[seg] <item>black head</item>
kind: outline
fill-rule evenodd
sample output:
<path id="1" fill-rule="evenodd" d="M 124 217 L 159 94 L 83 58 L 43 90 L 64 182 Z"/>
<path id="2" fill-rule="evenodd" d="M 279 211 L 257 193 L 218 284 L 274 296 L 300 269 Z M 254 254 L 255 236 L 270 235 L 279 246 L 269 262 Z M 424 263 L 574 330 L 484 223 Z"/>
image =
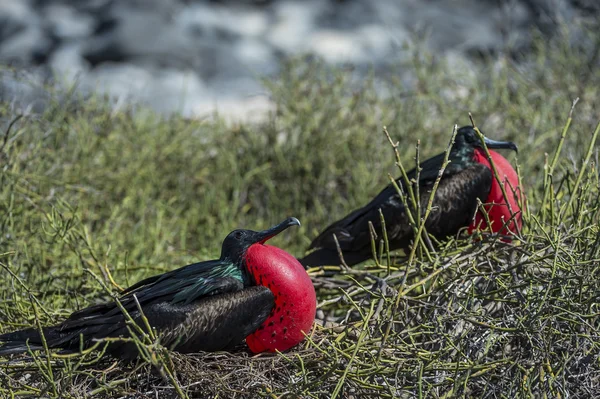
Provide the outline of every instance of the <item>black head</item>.
<path id="1" fill-rule="evenodd" d="M 241 229 L 232 231 L 224 240 L 222 245 L 221 258 L 222 260 L 226 259 L 235 263 L 241 260 L 249 247 L 254 244 L 266 242 L 269 239 L 287 229 L 287 228 L 295 225 L 300 226 L 299 220 L 293 217 L 291 217 L 278 224 L 266 230 L 257 232 L 257 231 Z"/>
<path id="2" fill-rule="evenodd" d="M 474 128 L 470 126 L 465 126 L 458 129 L 455 141 L 454 149 L 459 150 L 467 148 L 467 149 L 482 148 L 483 146 L 481 141 Z M 485 145 L 490 149 L 510 149 L 516 152 L 518 151 L 517 146 L 513 142 L 492 140 L 484 136 Z"/>

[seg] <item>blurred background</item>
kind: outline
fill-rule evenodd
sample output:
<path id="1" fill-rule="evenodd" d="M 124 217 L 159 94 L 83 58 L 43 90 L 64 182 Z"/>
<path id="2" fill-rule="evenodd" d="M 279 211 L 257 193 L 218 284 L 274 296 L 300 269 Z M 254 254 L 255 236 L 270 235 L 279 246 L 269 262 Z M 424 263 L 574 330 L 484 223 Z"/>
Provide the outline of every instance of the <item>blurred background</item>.
<path id="1" fill-rule="evenodd" d="M 345 329 L 314 341 L 302 354 L 259 359 L 235 355 L 227 360 L 185 357 L 172 373 L 194 397 L 233 397 L 252 388 L 251 397 L 332 397 L 426 397 L 599 397 L 600 200 L 600 126 L 600 0 L 319 0 L 227 1 L 189 0 L 0 0 L 0 332 L 64 320 L 72 311 L 107 297 L 95 274 L 109 287 L 124 285 L 190 263 L 219 257 L 222 239 L 235 228 L 263 229 L 293 215 L 303 223 L 269 242 L 299 257 L 323 228 L 369 201 L 399 173 L 394 152 L 382 129 L 386 126 L 406 169 L 445 150 L 454 124 L 469 125 L 469 111 L 488 137 L 516 142 L 520 153 L 503 153 L 519 173 L 528 202 L 523 237 L 516 246 L 495 241 L 449 240 L 432 259 L 421 255 L 411 267 L 406 262 L 385 267 L 364 266 L 370 274 L 343 274 L 332 279 L 318 271 L 312 275 L 324 313 L 345 320 L 359 306 L 370 309 L 359 330 Z M 12 362 L 0 370 L 0 397 L 48 396 L 61 397 L 176 397 L 161 377 L 168 366 L 119 367 L 97 363 L 90 357 L 52 361 Z M 372 295 L 371 271 L 381 277 L 392 271 L 399 296 Z"/>
<path id="2" fill-rule="evenodd" d="M 40 86 L 51 81 L 80 93 L 98 92 L 109 96 L 116 108 L 125 104 L 144 104 L 161 113 L 180 112 L 189 117 L 204 117 L 217 111 L 223 117 L 236 120 L 262 119 L 274 106 L 263 80 L 277 76 L 287 58 L 300 56 L 315 57 L 335 66 L 348 67 L 358 81 L 373 72 L 378 93 L 385 96 L 388 81 L 393 78 L 409 89 L 417 83 L 414 73 L 403 64 L 412 62 L 414 49 L 424 49 L 447 63 L 452 71 L 471 72 L 482 61 L 508 56 L 517 62 L 528 53 L 536 36 L 549 41 L 568 26 L 570 43 L 585 48 L 595 46 L 593 36 L 581 34 L 582 26 L 597 26 L 600 3 L 596 0 L 245 0 L 0 0 L 0 65 L 12 67 L 2 69 L 0 77 L 0 99 L 18 104 L 26 109 L 43 109 L 45 105 Z"/>

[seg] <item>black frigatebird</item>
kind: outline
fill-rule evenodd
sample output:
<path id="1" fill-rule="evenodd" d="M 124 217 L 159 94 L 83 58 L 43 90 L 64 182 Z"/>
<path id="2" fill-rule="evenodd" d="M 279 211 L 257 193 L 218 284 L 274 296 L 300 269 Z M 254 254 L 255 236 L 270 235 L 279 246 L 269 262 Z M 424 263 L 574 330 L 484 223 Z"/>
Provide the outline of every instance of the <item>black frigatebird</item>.
<path id="1" fill-rule="evenodd" d="M 498 233 L 508 221 L 508 228 L 514 231 L 514 221 L 521 226 L 520 208 L 513 194 L 518 185 L 517 174 L 509 163 L 498 153 L 489 151 L 501 178 L 505 178 L 504 182 L 511 210 L 517 214 L 512 222 L 498 182 L 494 177 L 479 137 L 473 127 L 467 126 L 458 129 L 454 144 L 449 153 L 450 162 L 445 169 L 434 197 L 432 210 L 425 224 L 428 233 L 439 239 L 457 234 L 461 228 L 468 226 L 472 221 L 478 205 L 477 200 L 489 204 L 486 209 L 492 223 L 491 230 Z M 377 232 L 381 232 L 380 209 L 384 217 L 390 249 L 407 249 L 411 243 L 414 234 L 404 204 L 391 183 L 365 206 L 352 212 L 329 226 L 313 240 L 309 247 L 310 253 L 299 261 L 306 267 L 339 264 L 340 260 L 334 237 L 335 234 L 347 265 L 357 264 L 372 257 L 371 236 L 368 223 L 371 222 Z M 445 153 L 441 153 L 425 161 L 420 164 L 419 185 L 420 200 L 423 211 L 427 208 L 427 202 L 444 160 Z M 490 149 L 509 149 L 517 151 L 517 146 L 511 142 L 491 140 L 485 137 L 486 146 Z M 407 173 L 409 180 L 415 180 L 418 176 L 415 168 Z M 486 228 L 485 222 L 478 214 L 476 221 L 481 228 Z M 400 178 L 395 181 L 406 191 L 404 180 Z"/>
<path id="2" fill-rule="evenodd" d="M 143 326 L 136 298 L 150 324 L 160 338 L 162 345 L 180 352 L 215 351 L 228 349 L 241 343 L 249 335 L 249 348 L 255 352 L 285 350 L 299 343 L 310 329 L 315 315 L 316 299 L 314 287 L 304 269 L 296 259 L 281 249 L 263 244 L 269 239 L 291 226 L 301 224 L 296 218 L 289 218 L 272 228 L 259 232 L 248 230 L 234 230 L 223 240 L 220 259 L 192 264 L 166 273 L 145 279 L 131 286 L 121 293 L 119 301 L 138 325 Z M 128 337 L 126 317 L 114 301 L 78 310 L 60 324 L 43 328 L 43 333 L 49 348 L 60 348 L 72 351 L 91 346 L 95 340 L 110 337 Z M 37 328 L 29 328 L 0 335 L 0 356 L 44 348 Z M 116 357 L 131 359 L 137 357 L 139 351 L 132 342 L 117 341 L 111 343 L 107 350 Z"/>

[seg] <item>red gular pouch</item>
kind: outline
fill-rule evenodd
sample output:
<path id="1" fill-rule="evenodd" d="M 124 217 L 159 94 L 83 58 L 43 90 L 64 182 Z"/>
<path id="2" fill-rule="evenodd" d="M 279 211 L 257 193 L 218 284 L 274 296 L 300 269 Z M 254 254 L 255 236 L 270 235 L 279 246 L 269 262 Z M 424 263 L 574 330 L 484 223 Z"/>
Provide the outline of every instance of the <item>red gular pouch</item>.
<path id="1" fill-rule="evenodd" d="M 304 268 L 294 256 L 277 247 L 257 243 L 250 246 L 247 251 L 246 258 L 247 268 L 257 284 L 269 288 L 274 295 L 275 303 L 269 316 L 260 327 L 246 338 L 246 342 L 252 352 L 256 353 L 265 352 L 284 351 L 298 344 L 304 339 L 304 335 L 309 333 L 314 320 L 316 308 L 316 293 L 311 280 Z"/>
<path id="2" fill-rule="evenodd" d="M 509 207 L 503 195 L 501 187 L 495 176 L 492 168 L 483 149 L 476 148 L 474 157 L 476 161 L 488 167 L 493 174 L 491 188 L 488 196 L 484 203 L 484 208 L 487 212 L 491 225 L 491 231 L 505 236 L 509 236 L 511 232 L 514 233 L 522 227 L 522 211 L 519 204 L 524 203 L 525 199 L 520 188 L 517 173 L 509 162 L 501 155 L 494 151 L 488 150 L 498 173 L 499 178 L 503 182 L 508 201 Z M 478 210 L 474 220 L 467 230 L 469 234 L 478 229 L 482 230 L 487 229 L 488 225 L 487 220 L 480 210 Z M 511 208 L 514 216 L 511 214 Z"/>

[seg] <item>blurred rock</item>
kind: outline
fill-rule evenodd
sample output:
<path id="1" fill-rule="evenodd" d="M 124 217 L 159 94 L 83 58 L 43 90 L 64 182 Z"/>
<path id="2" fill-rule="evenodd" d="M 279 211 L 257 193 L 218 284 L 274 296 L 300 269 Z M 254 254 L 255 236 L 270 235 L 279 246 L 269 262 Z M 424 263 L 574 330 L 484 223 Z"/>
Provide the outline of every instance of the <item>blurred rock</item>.
<path id="1" fill-rule="evenodd" d="M 33 64 L 44 62 L 54 46 L 54 39 L 45 28 L 45 21 L 42 16 L 37 14 L 28 1 L 22 1 L 6 0 L 0 3 L 0 60 L 22 65 Z"/>
<path id="2" fill-rule="evenodd" d="M 60 84 L 68 86 L 76 82 L 77 89 L 86 93 L 98 91 L 112 97 L 117 105 L 126 102 L 143 103 L 160 112 L 182 112 L 189 116 L 204 116 L 218 110 L 220 114 L 236 119 L 263 114 L 272 109 L 259 78 L 277 75 L 282 58 L 310 53 L 332 64 L 352 64 L 359 75 L 373 65 L 379 76 L 399 72 L 391 67 L 411 55 L 403 46 L 420 42 L 458 68 L 472 70 L 468 61 L 509 51 L 516 53 L 526 51 L 531 44 L 531 29 L 536 28 L 550 39 L 560 23 L 597 18 L 600 11 L 597 1 L 587 0 L 329 0 L 236 0 L 1 0 L 0 5 L 0 63 L 27 69 L 39 81 L 53 75 Z M 32 91 L 15 89 L 19 84 L 3 76 L 0 85 L 0 98 L 28 103 Z M 578 45 L 582 38 L 575 29 L 573 39 Z M 410 77 L 400 71 L 402 81 L 410 81 Z"/>
<path id="3" fill-rule="evenodd" d="M 0 69 L 0 98 L 8 102 L 15 114 L 19 114 L 40 113 L 45 109 L 51 97 L 46 89 L 44 80 L 38 71 L 26 72 L 19 72 L 12 70 L 4 69 Z"/>

